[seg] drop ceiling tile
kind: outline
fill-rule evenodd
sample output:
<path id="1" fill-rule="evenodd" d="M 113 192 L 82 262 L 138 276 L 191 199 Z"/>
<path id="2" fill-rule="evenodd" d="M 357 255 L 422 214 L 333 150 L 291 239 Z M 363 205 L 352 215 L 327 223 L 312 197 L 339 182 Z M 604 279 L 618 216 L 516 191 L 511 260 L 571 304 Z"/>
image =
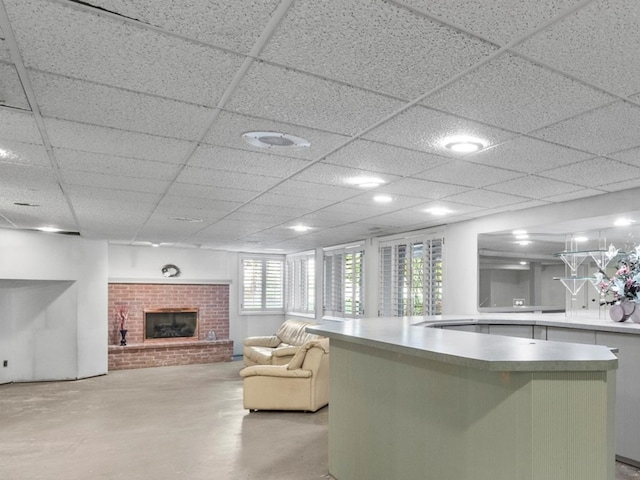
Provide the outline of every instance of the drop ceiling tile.
<path id="1" fill-rule="evenodd" d="M 640 168 L 640 147 L 638 148 L 634 148 L 623 150 L 609 154 L 608 157 L 619 160 L 630 165 L 639 166 Z"/>
<path id="2" fill-rule="evenodd" d="M 448 161 L 450 159 L 419 151 L 365 140 L 356 140 L 327 156 L 324 162 L 337 165 L 376 172 L 408 175 L 410 176 L 414 174 L 434 167 Z"/>
<path id="3" fill-rule="evenodd" d="M 476 34 L 501 44 L 507 44 L 517 39 L 561 14 L 567 9 L 579 4 L 582 0 L 545 0 L 533 2 L 514 2 L 510 0 L 487 0 L 472 2 L 465 0 L 403 0 L 406 4 L 428 14 L 462 27 Z"/>
<path id="4" fill-rule="evenodd" d="M 109 155 L 61 148 L 55 148 L 54 152 L 58 165 L 62 171 L 72 171 L 111 175 L 117 175 L 147 179 L 170 181 L 176 176 L 179 167 L 174 164 Z"/>
<path id="5" fill-rule="evenodd" d="M 229 188 L 260 192 L 270 188 L 282 180 L 275 177 L 234 172 L 204 168 L 187 166 L 181 171 L 176 180 L 177 182 L 203 186 Z"/>
<path id="6" fill-rule="evenodd" d="M 12 63 L 12 59 L 11 54 L 9 50 L 9 48 L 5 39 L 4 33 L 3 33 L 0 28 L 0 61 L 3 61 L 8 63 Z"/>
<path id="7" fill-rule="evenodd" d="M 227 109 L 240 113 L 332 132 L 345 135 L 354 135 L 401 107 L 402 102 L 380 95 L 339 83 L 330 81 L 295 71 L 259 62 L 255 62 L 244 77 L 233 96 L 227 105 Z"/>
<path id="8" fill-rule="evenodd" d="M 168 188 L 169 182 L 161 180 L 156 180 L 118 175 L 110 175 L 97 173 L 81 172 L 73 170 L 61 171 L 63 182 L 67 185 L 74 185 L 105 188 L 109 189 L 126 191 L 156 193 L 161 194 Z"/>
<path id="9" fill-rule="evenodd" d="M 157 207 L 156 211 L 165 214 L 166 218 L 173 217 L 186 217 L 206 220 L 209 218 L 219 218 L 242 206 L 243 202 L 206 198 L 200 198 L 189 196 L 164 195 Z"/>
<path id="10" fill-rule="evenodd" d="M 467 162 L 463 160 L 451 159 L 448 163 L 441 165 L 415 176 L 427 180 L 476 188 L 512 179 L 522 175 L 521 173 L 489 166 Z"/>
<path id="11" fill-rule="evenodd" d="M 392 201 L 388 203 L 378 203 L 373 198 L 380 194 L 377 190 L 373 190 L 348 199 L 348 200 L 329 206 L 325 210 L 337 213 L 344 211 L 356 213 L 368 207 L 380 213 L 407 208 L 422 204 L 426 201 L 424 198 L 413 197 L 405 195 L 391 195 Z"/>
<path id="12" fill-rule="evenodd" d="M 45 122 L 52 146 L 80 151 L 157 161 L 174 164 L 182 164 L 192 148 L 192 143 L 186 141 L 120 130 L 49 118 L 45 118 Z"/>
<path id="13" fill-rule="evenodd" d="M 287 178 L 308 165 L 308 161 L 291 158 L 261 151 L 252 151 L 205 145 L 200 145 L 189 160 L 189 166 L 236 172 L 247 173 L 282 178 Z"/>
<path id="14" fill-rule="evenodd" d="M 281 24 L 260 55 L 264 59 L 324 76 L 328 76 L 343 82 L 405 99 L 415 98 L 451 77 L 465 70 L 497 49 L 496 46 L 389 3 L 381 2 L 364 2 L 357 0 L 341 0 L 339 8 L 331 2 L 295 2 Z"/>
<path id="15" fill-rule="evenodd" d="M 296 217 L 293 217 L 285 215 L 280 215 L 278 211 L 274 211 L 270 214 L 265 214 L 255 213 L 239 210 L 237 210 L 229 214 L 228 219 L 236 221 L 243 221 L 251 224 L 270 225 L 268 226 L 278 225 L 295 220 Z"/>
<path id="16" fill-rule="evenodd" d="M 466 215 L 484 210 L 481 206 L 458 203 L 440 200 L 424 203 L 419 206 L 419 210 L 427 213 L 431 215 L 435 218 L 439 218 L 443 221 L 449 222 L 451 218 L 462 215 Z M 444 209 L 450 211 L 445 215 L 435 215 L 429 211 L 434 209 Z"/>
<path id="17" fill-rule="evenodd" d="M 608 153 L 630 148 L 640 146 L 640 138 L 637 133 L 640 128 L 640 106 L 622 101 L 616 103 L 597 109 L 532 133 L 532 135 L 542 139 L 590 152 L 594 155 L 607 155 Z"/>
<path id="18" fill-rule="evenodd" d="M 30 75 L 41 113 L 46 116 L 143 133 L 187 140 L 199 140 L 215 116 L 215 111 L 212 109 L 158 97 L 40 72 L 31 72 Z"/>
<path id="19" fill-rule="evenodd" d="M 486 208 L 494 208 L 512 205 L 523 202 L 529 199 L 518 195 L 510 195 L 502 193 L 480 189 L 476 189 L 474 190 L 470 190 L 457 195 L 453 195 L 447 198 L 447 201 Z"/>
<path id="20" fill-rule="evenodd" d="M 628 181 L 640 178 L 640 167 L 631 166 L 610 158 L 598 157 L 582 161 L 575 164 L 546 171 L 539 174 L 541 176 L 590 188 L 602 188 L 603 185 L 614 184 L 621 181 Z M 619 176 L 618 172 L 625 172 Z M 620 191 L 625 188 L 619 188 Z"/>
<path id="21" fill-rule="evenodd" d="M 640 187 L 640 178 L 634 178 L 630 179 L 628 178 L 623 178 L 618 180 L 598 186 L 599 189 L 606 192 L 615 192 L 630 189 L 634 189 Z"/>
<path id="22" fill-rule="evenodd" d="M 233 0 L 198 0 L 189 2 L 188 8 L 183 4 L 172 1 L 140 0 L 133 2 L 126 0 L 94 0 L 90 4 L 108 10 L 189 38 L 239 52 L 248 53 L 265 27 L 278 4 L 278 0 L 253 0 L 249 9 L 244 3 Z"/>
<path id="23" fill-rule="evenodd" d="M 18 187 L 28 189 L 44 190 L 48 191 L 58 189 L 58 182 L 55 173 L 51 167 L 38 167 L 9 163 L 0 163 L 0 188 L 11 187 Z"/>
<path id="24" fill-rule="evenodd" d="M 266 194 L 259 197 L 253 202 L 242 205 L 239 211 L 244 212 L 262 215 L 272 215 L 275 211 L 280 215 L 282 215 L 293 218 L 307 213 L 314 208 L 300 207 L 294 202 L 292 197 L 283 196 L 281 195 Z M 258 203 L 262 201 L 266 202 L 266 204 Z"/>
<path id="25" fill-rule="evenodd" d="M 613 2 L 606 0 L 594 1 L 515 47 L 516 51 L 521 52 L 599 87 L 621 95 L 633 94 L 639 91 L 637 79 L 640 75 L 640 59 L 637 54 L 640 49 L 640 38 L 637 34 L 637 26 L 640 21 L 640 4 L 634 0 L 620 0 Z"/>
<path id="26" fill-rule="evenodd" d="M 42 144 L 42 139 L 34 118 L 32 114 L 11 109 L 5 108 L 0 108 L 0 139 L 16 141 L 34 144 Z"/>
<path id="27" fill-rule="evenodd" d="M 559 145 L 528 137 L 520 136 L 496 146 L 466 157 L 465 160 L 476 163 L 526 173 L 535 173 L 577 162 L 590 157 L 591 154 Z"/>
<path id="28" fill-rule="evenodd" d="M 31 110 L 30 106 L 20 80 L 15 66 L 11 64 L 0 63 L 0 105 L 11 107 L 24 110 Z"/>
<path id="29" fill-rule="evenodd" d="M 278 185 L 269 192 L 273 194 L 294 196 L 295 197 L 304 197 L 310 199 L 328 200 L 332 203 L 340 201 L 358 194 L 358 190 L 351 188 L 333 185 L 307 182 L 293 180 L 289 180 Z"/>
<path id="30" fill-rule="evenodd" d="M 229 80 L 241 66 L 243 57 L 164 34 L 157 31 L 117 20 L 112 17 L 97 15 L 62 4 L 37 0 L 9 0 L 5 2 L 25 65 L 29 68 L 45 71 L 147 93 L 208 106 L 216 106 L 228 86 Z"/>
<path id="31" fill-rule="evenodd" d="M 430 107 L 507 129 L 525 133 L 613 101 L 615 98 L 562 75 L 525 60 L 509 54 L 503 54 L 457 81 L 425 99 L 422 103 Z"/>
<path id="32" fill-rule="evenodd" d="M 305 184 L 297 181 L 294 189 L 292 185 L 288 187 L 288 194 L 279 192 L 272 191 L 260 195 L 253 203 L 261 205 L 265 205 L 272 206 L 279 209 L 287 209 L 288 212 L 299 211 L 300 215 L 323 208 L 329 205 L 336 203 L 339 199 L 327 198 L 332 196 L 330 194 L 320 197 L 301 195 L 298 193 L 303 190 L 309 185 L 316 186 L 312 184 Z M 332 187 L 338 189 L 340 187 Z"/>
<path id="33" fill-rule="evenodd" d="M 558 195 L 553 195 L 545 198 L 545 200 L 549 202 L 556 203 L 590 197 L 600 195 L 604 193 L 604 190 L 586 188 L 579 190 Z"/>
<path id="34" fill-rule="evenodd" d="M 167 195 L 190 198 L 194 198 L 194 203 L 200 199 L 213 201 L 220 200 L 243 203 L 250 200 L 256 196 L 256 192 L 237 188 L 212 187 L 205 185 L 197 185 L 186 183 L 174 182 L 167 191 Z"/>
<path id="35" fill-rule="evenodd" d="M 384 184 L 392 182 L 402 178 L 396 175 L 376 173 L 363 170 L 340 166 L 320 162 L 311 165 L 296 175 L 291 179 L 298 181 L 335 185 L 352 188 L 354 195 L 366 190 L 359 187 L 352 183 L 357 179 L 365 179 L 380 180 Z"/>
<path id="36" fill-rule="evenodd" d="M 0 139 L 0 148 L 5 152 L 0 154 L 0 162 L 22 164 L 29 166 L 51 167 L 51 163 L 46 150 L 42 145 L 9 140 Z"/>
<path id="37" fill-rule="evenodd" d="M 125 191 L 114 189 L 81 185 L 67 185 L 64 192 L 68 193 L 74 205 L 88 205 L 92 208 L 99 209 L 102 214 L 105 214 L 117 216 L 120 209 L 131 211 L 131 212 L 140 210 L 146 212 L 150 212 L 155 206 L 162 196 L 152 192 L 143 192 Z"/>
<path id="38" fill-rule="evenodd" d="M 388 185 L 384 185 L 375 189 L 379 193 L 385 193 L 393 195 L 404 195 L 418 198 L 429 199 L 439 199 L 460 193 L 470 189 L 467 187 L 445 183 L 433 182 L 420 179 L 410 178 L 406 178 Z"/>
<path id="39" fill-rule="evenodd" d="M 545 199 L 549 196 L 562 194 L 582 189 L 577 185 L 538 176 L 534 175 L 528 175 L 486 187 L 488 190 L 515 195 L 519 195 L 531 199 Z"/>
<path id="40" fill-rule="evenodd" d="M 441 143 L 448 137 L 462 134 L 479 138 L 485 140 L 489 146 L 494 145 L 514 137 L 516 134 L 420 106 L 414 106 L 364 135 L 367 139 L 416 150 L 447 156 L 460 156 L 445 148 Z"/>
<path id="41" fill-rule="evenodd" d="M 53 226 L 70 231 L 75 231 L 77 227 L 67 201 L 59 189 L 47 191 L 13 187 L 9 188 L 2 187 L 0 195 L 0 215 L 5 217 L 20 228 L 36 228 L 44 226 Z M 16 205 L 16 203 L 27 203 L 33 206 Z"/>

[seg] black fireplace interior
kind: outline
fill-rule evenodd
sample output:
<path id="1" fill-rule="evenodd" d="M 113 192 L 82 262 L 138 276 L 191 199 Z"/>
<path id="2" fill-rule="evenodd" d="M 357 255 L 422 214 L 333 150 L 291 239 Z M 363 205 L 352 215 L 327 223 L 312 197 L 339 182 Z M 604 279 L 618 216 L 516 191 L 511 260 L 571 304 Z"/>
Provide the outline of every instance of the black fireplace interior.
<path id="1" fill-rule="evenodd" d="M 163 310 L 145 311 L 145 339 L 173 338 L 182 337 L 191 337 L 195 336 L 197 329 L 197 318 L 198 314 L 197 310 L 177 309 L 179 310 Z"/>

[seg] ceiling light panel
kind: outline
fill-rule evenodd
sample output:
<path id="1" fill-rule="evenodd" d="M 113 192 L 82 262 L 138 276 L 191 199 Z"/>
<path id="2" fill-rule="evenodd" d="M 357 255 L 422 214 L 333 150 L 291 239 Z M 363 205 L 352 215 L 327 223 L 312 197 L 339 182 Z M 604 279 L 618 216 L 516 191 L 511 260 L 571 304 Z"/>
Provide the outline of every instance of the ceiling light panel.
<path id="1" fill-rule="evenodd" d="M 33 88 L 37 97 L 42 99 L 41 108 L 42 115 L 119 129 L 187 140 L 198 140 L 204 134 L 205 128 L 214 118 L 215 113 L 213 109 L 150 95 L 128 91 L 64 77 L 38 72 L 30 72 Z M 145 115 L 139 114 L 146 111 Z"/>
<path id="2" fill-rule="evenodd" d="M 526 132 L 567 118 L 586 110 L 609 103 L 615 98 L 569 78 L 509 54 L 503 54 L 431 96 L 427 97 L 422 103 L 430 107 L 511 130 Z M 528 111 L 528 115 L 521 115 L 524 110 Z"/>
<path id="3" fill-rule="evenodd" d="M 142 159 L 177 164 L 183 162 L 192 147 L 192 142 L 145 134 L 132 132 L 56 119 L 46 118 L 45 123 L 53 147 L 62 147 L 75 150 Z"/>
<path id="4" fill-rule="evenodd" d="M 356 188 L 363 184 L 370 184 L 374 183 L 379 185 L 392 182 L 400 178 L 401 176 L 385 174 L 383 175 L 372 172 L 329 164 L 322 162 L 310 166 L 295 176 L 294 180 L 316 183 L 323 183 L 335 185 L 348 186 Z"/>
<path id="5" fill-rule="evenodd" d="M 467 35 L 405 9 L 386 3 L 343 0 L 337 10 L 333 4 L 324 2 L 295 2 L 260 57 L 281 64 L 292 66 L 323 76 L 329 72 L 340 81 L 405 99 L 415 98 L 454 75 L 470 67 L 498 48 L 494 45 Z M 398 72 L 398 75 L 388 75 L 387 72 Z M 370 65 L 376 65 L 376 70 L 371 70 Z M 404 52 L 400 56 L 393 52 Z"/>
<path id="6" fill-rule="evenodd" d="M 0 156 L 0 163 L 14 163 L 32 166 L 49 167 L 51 163 L 44 146 L 37 144 L 26 143 L 9 140 L 0 139 L 0 148 L 5 154 Z"/>
<path id="7" fill-rule="evenodd" d="M 261 117 L 277 121 L 285 121 L 311 128 L 321 129 L 340 134 L 349 135 L 355 134 L 401 107 L 403 103 L 393 99 L 299 72 L 263 63 L 254 63 L 240 84 L 235 94 L 228 104 L 227 109 L 240 113 Z M 309 108 L 313 105 L 322 105 L 322 108 Z M 260 103 L 256 105 L 255 98 L 260 98 Z"/>
<path id="8" fill-rule="evenodd" d="M 358 193 L 353 188 L 333 185 L 325 183 L 315 183 L 293 180 L 289 180 L 273 188 L 270 193 L 277 194 L 294 196 L 295 197 L 304 197 L 331 201 L 331 203 L 337 202 L 353 196 Z"/>
<path id="9" fill-rule="evenodd" d="M 228 81 L 243 63 L 243 57 L 136 26 L 106 16 L 98 15 L 57 3 L 24 0 L 17 2 L 7 2 L 7 9 L 11 17 L 17 42 L 27 67 L 127 89 L 166 97 L 170 95 L 175 99 L 215 107 L 228 85 Z"/>
<path id="10" fill-rule="evenodd" d="M 455 155 L 440 144 L 445 138 L 461 134 L 484 139 L 488 145 L 495 145 L 517 136 L 513 133 L 483 125 L 419 106 L 415 106 L 364 135 L 365 138 L 399 146 L 447 156 Z"/>
<path id="11" fill-rule="evenodd" d="M 453 195 L 447 198 L 447 201 L 451 201 L 457 203 L 465 204 L 487 208 L 495 208 L 513 205 L 528 200 L 524 197 L 480 189 L 473 189 L 462 193 Z"/>

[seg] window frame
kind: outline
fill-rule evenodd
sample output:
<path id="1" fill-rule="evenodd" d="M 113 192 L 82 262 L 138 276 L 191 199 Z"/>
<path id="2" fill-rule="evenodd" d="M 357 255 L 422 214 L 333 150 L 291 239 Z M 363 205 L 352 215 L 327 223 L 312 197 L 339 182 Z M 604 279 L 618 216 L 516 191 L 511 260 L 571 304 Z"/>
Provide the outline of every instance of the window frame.
<path id="1" fill-rule="evenodd" d="M 284 304 L 285 300 L 285 257 L 283 255 L 240 254 L 240 272 L 239 315 L 252 315 L 285 314 Z M 246 294 L 247 267 L 245 266 L 247 261 L 257 262 L 261 264 L 260 293 L 260 306 L 257 308 L 246 308 L 247 301 Z M 269 283 L 269 265 L 280 265 L 279 277 L 280 275 L 279 286 L 277 280 L 275 285 Z M 269 289 L 272 287 L 279 289 L 280 297 L 280 304 L 272 307 L 269 306 L 269 302 L 275 299 L 269 299 Z M 255 295 L 252 303 L 256 303 L 257 295 Z"/>
<path id="2" fill-rule="evenodd" d="M 378 315 L 396 317 L 418 315 L 438 315 L 442 313 L 443 303 L 444 239 L 443 235 L 427 235 L 416 237 L 400 239 L 379 243 L 379 276 Z"/>
<path id="3" fill-rule="evenodd" d="M 315 251 L 309 251 L 287 255 L 285 259 L 285 313 L 310 317 L 315 317 L 316 293 L 316 276 Z"/>
<path id="4" fill-rule="evenodd" d="M 344 319 L 362 318 L 365 314 L 365 284 L 366 280 L 365 263 L 365 244 L 358 244 L 345 247 L 336 247 L 324 249 L 323 254 L 323 318 Z"/>

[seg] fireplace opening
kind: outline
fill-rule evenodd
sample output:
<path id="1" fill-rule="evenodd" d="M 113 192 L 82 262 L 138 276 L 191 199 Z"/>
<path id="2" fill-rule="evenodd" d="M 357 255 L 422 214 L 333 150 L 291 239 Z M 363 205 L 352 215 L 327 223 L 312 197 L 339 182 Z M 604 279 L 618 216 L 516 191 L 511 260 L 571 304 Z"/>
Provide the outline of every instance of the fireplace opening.
<path id="1" fill-rule="evenodd" d="M 190 337 L 196 336 L 197 328 L 198 312 L 198 308 L 167 308 L 163 309 L 144 310 L 145 336 L 145 340 Z"/>

